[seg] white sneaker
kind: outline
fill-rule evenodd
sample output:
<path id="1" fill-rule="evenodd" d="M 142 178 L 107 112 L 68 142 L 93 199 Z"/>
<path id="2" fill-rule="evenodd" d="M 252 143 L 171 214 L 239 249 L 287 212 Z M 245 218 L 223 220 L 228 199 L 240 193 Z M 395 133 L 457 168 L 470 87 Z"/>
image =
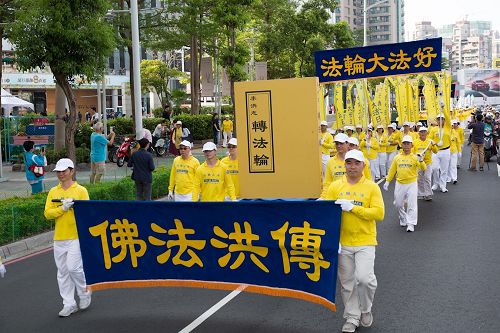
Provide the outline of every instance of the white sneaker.
<path id="1" fill-rule="evenodd" d="M 62 310 L 59 312 L 59 316 L 62 317 L 67 317 L 74 313 L 78 311 L 78 307 L 75 305 L 71 306 L 64 306 Z"/>
<path id="2" fill-rule="evenodd" d="M 357 326 L 350 322 L 346 322 L 342 327 L 342 332 L 344 332 L 351 333 L 356 331 Z"/>
<path id="3" fill-rule="evenodd" d="M 432 188 L 433 191 L 436 191 L 438 189 L 438 185 L 433 185 Z"/>
<path id="4" fill-rule="evenodd" d="M 360 319 L 361 326 L 365 327 L 369 327 L 372 325 L 373 321 L 373 316 L 371 312 L 367 312 L 369 313 L 362 313 Z"/>
<path id="5" fill-rule="evenodd" d="M 81 297 L 80 299 L 79 306 L 80 310 L 84 310 L 88 308 L 90 306 L 91 302 L 91 294 L 89 293 L 90 294 L 86 297 Z"/>
<path id="6" fill-rule="evenodd" d="M 405 227 L 408 225 L 400 220 L 399 223 L 399 224 L 401 227 Z"/>
<path id="7" fill-rule="evenodd" d="M 449 191 L 445 188 L 443 189 L 441 189 L 442 194 L 443 193 L 447 193 Z"/>
<path id="8" fill-rule="evenodd" d="M 405 231 L 410 232 L 414 232 L 414 226 L 409 224 L 408 226 L 407 224 L 407 230 Z"/>

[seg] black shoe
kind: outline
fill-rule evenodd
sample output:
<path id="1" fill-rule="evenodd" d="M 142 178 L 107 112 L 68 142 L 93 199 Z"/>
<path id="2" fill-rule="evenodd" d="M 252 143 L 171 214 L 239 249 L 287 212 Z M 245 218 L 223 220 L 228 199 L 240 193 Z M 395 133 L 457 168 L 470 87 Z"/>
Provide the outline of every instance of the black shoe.
<path id="1" fill-rule="evenodd" d="M 457 184 L 457 180 L 454 180 L 453 183 L 454 185 Z"/>
<path id="2" fill-rule="evenodd" d="M 483 167 L 480 167 L 479 169 L 480 171 L 484 171 Z"/>

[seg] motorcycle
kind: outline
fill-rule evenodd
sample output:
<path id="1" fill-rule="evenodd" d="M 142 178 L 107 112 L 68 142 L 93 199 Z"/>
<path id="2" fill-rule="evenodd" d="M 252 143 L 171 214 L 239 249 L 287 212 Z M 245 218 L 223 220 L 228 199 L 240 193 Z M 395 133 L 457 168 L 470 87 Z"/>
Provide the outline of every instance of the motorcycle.
<path id="1" fill-rule="evenodd" d="M 126 161 L 127 163 L 132 154 L 132 149 L 138 144 L 134 141 L 134 137 L 129 136 L 125 138 L 123 142 L 118 149 L 117 154 L 117 158 L 116 162 L 118 167 L 122 167 Z"/>
<path id="2" fill-rule="evenodd" d="M 491 157 L 497 154 L 496 149 L 496 139 L 492 132 L 488 129 L 484 131 L 484 159 L 487 163 L 488 162 L 490 161 Z"/>
<path id="3" fill-rule="evenodd" d="M 163 138 L 158 138 L 160 139 L 157 139 L 153 148 L 154 151 L 158 157 L 166 156 L 164 155 L 168 152 L 169 142 L 167 139 Z"/>

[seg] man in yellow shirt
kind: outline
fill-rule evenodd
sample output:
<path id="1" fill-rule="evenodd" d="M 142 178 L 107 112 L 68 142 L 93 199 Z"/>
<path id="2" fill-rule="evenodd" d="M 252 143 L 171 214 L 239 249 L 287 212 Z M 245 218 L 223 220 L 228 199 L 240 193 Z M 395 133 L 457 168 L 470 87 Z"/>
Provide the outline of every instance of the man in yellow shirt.
<path id="1" fill-rule="evenodd" d="M 433 192 L 431 188 L 431 179 L 432 171 L 431 167 L 432 163 L 432 155 L 438 151 L 437 147 L 432 140 L 427 138 L 427 127 L 419 127 L 419 138 L 414 140 L 413 145 L 412 152 L 423 157 L 426 165 L 426 170 L 418 170 L 418 178 L 417 182 L 418 186 L 418 197 L 423 199 L 427 201 L 431 201 L 432 199 Z"/>
<path id="2" fill-rule="evenodd" d="M 348 137 L 352 137 L 354 134 L 355 130 L 354 126 L 349 125 L 345 125 L 347 126 L 344 126 L 344 132 Z"/>
<path id="3" fill-rule="evenodd" d="M 356 137 L 352 137 L 347 139 L 348 147 L 348 151 L 353 150 L 359 150 L 359 141 Z M 366 156 L 364 161 L 365 165 L 363 170 L 363 174 L 366 179 L 372 179 L 370 165 L 368 159 L 367 160 Z"/>
<path id="4" fill-rule="evenodd" d="M 435 180 L 438 180 L 433 184 L 432 189 L 435 190 L 440 189 L 442 193 L 448 192 L 446 187 L 446 183 L 448 176 L 448 170 L 450 159 L 451 133 L 451 129 L 445 126 L 445 118 L 442 113 L 437 116 L 437 121 L 438 125 L 437 129 L 433 131 L 433 136 L 429 137 L 438 145 L 438 152 L 435 157 L 436 157 L 436 166 L 439 165 L 439 177 Z"/>
<path id="5" fill-rule="evenodd" d="M 73 161 L 67 158 L 63 158 L 58 161 L 54 170 L 57 174 L 60 183 L 49 190 L 46 200 L 44 215 L 49 220 L 55 219 L 55 227 L 53 249 L 55 262 L 57 269 L 57 278 L 60 294 L 63 299 L 63 308 L 59 313 L 59 317 L 67 317 L 79 310 L 83 310 L 89 307 L 91 302 L 91 294 L 87 289 L 82 260 L 74 212 L 72 208 L 74 203 L 73 200 L 89 200 L 89 196 L 87 190 L 75 181 L 73 181 L 74 167 Z M 74 295 L 75 289 L 80 301 L 77 307 Z"/>
<path id="6" fill-rule="evenodd" d="M 231 177 L 227 173 L 227 169 L 217 158 L 216 154 L 217 146 L 212 142 L 208 142 L 204 144 L 202 149 L 206 159 L 207 160 L 196 169 L 192 200 L 205 202 L 208 201 L 224 201 L 227 194 L 231 201 L 236 201 L 235 190 Z"/>
<path id="7" fill-rule="evenodd" d="M 221 163 L 226 167 L 226 172 L 230 177 L 233 182 L 235 189 L 235 194 L 238 199 L 240 195 L 239 178 L 239 170 L 237 152 L 237 138 L 231 138 L 228 143 L 229 156 L 227 156 L 221 159 Z M 225 201 L 229 201 L 229 195 L 226 195 Z"/>
<path id="8" fill-rule="evenodd" d="M 222 123 L 223 139 L 223 147 L 226 147 L 227 145 L 228 139 L 229 141 L 232 137 L 233 127 L 233 122 L 234 121 L 230 120 L 229 115 L 226 115 L 225 118 Z"/>
<path id="9" fill-rule="evenodd" d="M 457 169 L 461 168 L 460 167 L 462 156 L 462 152 L 464 141 L 464 130 L 461 126 L 460 122 L 458 119 L 454 119 L 456 124 L 452 127 L 456 130 L 458 139 L 457 144 L 458 152 L 457 165 Z"/>
<path id="10" fill-rule="evenodd" d="M 394 203 L 399 213 L 399 220 L 400 226 L 407 227 L 406 232 L 413 232 L 418 219 L 418 188 L 417 183 L 418 169 L 425 170 L 426 166 L 423 156 L 418 156 L 411 152 L 413 143 L 412 135 L 405 135 L 402 140 L 402 152 L 394 158 L 384 185 L 384 190 L 388 191 L 389 185 L 393 178 L 397 175 L 394 193 Z"/>
<path id="11" fill-rule="evenodd" d="M 333 182 L 343 177 L 345 173 L 345 166 L 344 157 L 349 148 L 347 143 L 348 137 L 345 133 L 338 133 L 334 138 L 336 150 L 337 151 L 336 155 L 330 158 L 326 164 L 322 193 L 320 197 L 324 198 L 328 189 L 329 185 Z"/>
<path id="12" fill-rule="evenodd" d="M 198 160 L 191 154 L 191 143 L 184 139 L 179 146 L 180 156 L 178 156 L 174 159 L 170 173 L 168 199 L 180 202 L 192 201 L 192 195 L 194 187 L 194 178 L 196 170 L 200 164 Z"/>
<path id="13" fill-rule="evenodd" d="M 366 327 L 371 326 L 373 321 L 371 310 L 377 285 L 377 281 L 374 271 L 375 249 L 377 244 L 376 233 L 376 221 L 384 220 L 384 203 L 380 188 L 372 181 L 363 177 L 364 162 L 365 158 L 360 150 L 351 150 L 345 154 L 345 163 L 346 175 L 341 179 L 331 184 L 326 195 L 326 200 L 336 200 L 336 203 L 341 205 L 342 212 L 340 238 L 341 249 L 338 261 L 338 275 L 341 286 L 341 294 L 344 305 L 344 312 L 343 316 L 346 321 L 342 328 L 342 332 L 354 332 L 359 325 Z"/>
<path id="14" fill-rule="evenodd" d="M 320 142 L 322 158 L 322 173 L 323 179 L 325 175 L 326 165 L 327 163 L 330 158 L 330 152 L 335 146 L 333 142 L 333 138 L 331 134 L 327 131 L 328 123 L 325 121 L 321 121 L 320 125 L 321 135 Z"/>
<path id="15" fill-rule="evenodd" d="M 375 135 L 379 145 L 379 150 L 377 154 L 377 157 L 379 166 L 380 178 L 385 178 L 385 177 L 387 173 L 386 165 L 387 161 L 387 154 L 388 138 L 385 132 L 384 131 L 384 126 L 382 125 L 378 125 L 377 128 Z"/>
<path id="16" fill-rule="evenodd" d="M 366 137 L 362 140 L 360 140 L 360 148 L 363 153 L 370 163 L 371 172 L 372 176 L 372 180 L 377 181 L 380 179 L 380 171 L 377 158 L 378 158 L 378 154 L 379 148 L 378 142 L 373 135 L 373 128 L 369 126 L 366 133 Z"/>
<path id="17" fill-rule="evenodd" d="M 394 158 L 398 153 L 398 148 L 401 144 L 401 132 L 397 130 L 396 124 L 392 123 L 387 127 L 387 131 L 388 141 L 386 150 L 387 152 L 387 156 L 386 169 L 387 171 L 390 167 Z"/>
<path id="18" fill-rule="evenodd" d="M 461 144 L 458 131 L 457 129 L 459 126 L 458 120 L 454 119 L 452 121 L 452 126 L 450 140 L 450 157 L 448 169 L 447 183 L 451 182 L 454 184 L 456 184 L 458 180 L 457 170 L 459 147 Z"/>

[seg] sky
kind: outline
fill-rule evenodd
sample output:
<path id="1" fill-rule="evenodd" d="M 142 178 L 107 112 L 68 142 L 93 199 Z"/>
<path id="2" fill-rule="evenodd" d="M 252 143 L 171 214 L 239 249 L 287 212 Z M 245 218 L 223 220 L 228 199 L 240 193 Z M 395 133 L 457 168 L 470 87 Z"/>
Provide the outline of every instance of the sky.
<path id="1" fill-rule="evenodd" d="M 491 21 L 493 30 L 500 30 L 500 0 L 404 0 L 405 30 L 406 34 L 405 39 L 411 39 L 415 28 L 415 23 L 421 21 L 431 21 L 433 26 L 437 29 L 444 25 L 454 23 L 467 17 L 468 21 Z"/>

